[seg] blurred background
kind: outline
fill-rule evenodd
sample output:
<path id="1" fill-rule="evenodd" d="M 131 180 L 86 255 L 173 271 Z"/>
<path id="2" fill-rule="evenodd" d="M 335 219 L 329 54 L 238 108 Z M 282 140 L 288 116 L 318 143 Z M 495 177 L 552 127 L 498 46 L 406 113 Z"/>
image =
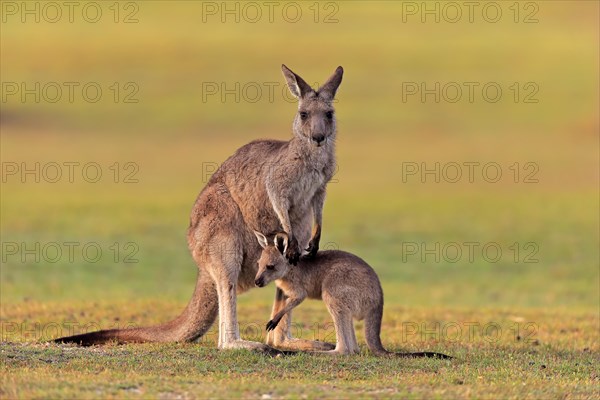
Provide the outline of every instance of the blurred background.
<path id="1" fill-rule="evenodd" d="M 371 263 L 382 279 L 387 304 L 422 307 L 597 310 L 599 271 L 599 196 L 598 2 L 477 2 L 472 10 L 462 3 L 422 2 L 335 2 L 265 3 L 161 1 L 75 3 L 72 9 L 60 3 L 2 1 L 1 62 L 2 99 L 0 116 L 2 173 L 1 218 L 2 254 L 1 297 L 4 316 L 28 303 L 43 309 L 62 304 L 79 310 L 91 304 L 119 304 L 146 299 L 171 304 L 162 319 L 175 315 L 191 295 L 197 270 L 187 250 L 186 231 L 193 202 L 214 169 L 241 145 L 258 138 L 289 139 L 296 105 L 288 93 L 279 66 L 284 63 L 311 84 L 323 83 L 339 64 L 346 70 L 336 104 L 338 123 L 338 171 L 327 192 L 322 247 L 350 250 Z M 274 289 L 253 290 L 240 299 L 242 308 L 261 303 L 267 311 Z"/>

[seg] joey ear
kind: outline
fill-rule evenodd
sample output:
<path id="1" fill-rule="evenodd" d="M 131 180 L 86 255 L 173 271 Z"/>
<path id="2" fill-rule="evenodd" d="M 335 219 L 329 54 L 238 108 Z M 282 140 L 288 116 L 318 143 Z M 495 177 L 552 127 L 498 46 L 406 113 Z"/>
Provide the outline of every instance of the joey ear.
<path id="1" fill-rule="evenodd" d="M 302 97 L 313 90 L 300 76 L 296 74 L 288 68 L 282 63 L 282 71 L 287 83 L 288 87 L 290 91 L 294 97 L 298 98 Z"/>
<path id="2" fill-rule="evenodd" d="M 288 238 L 286 234 L 279 233 L 275 236 L 274 241 L 274 243 L 277 248 L 282 255 L 286 252 L 288 245 Z"/>
<path id="3" fill-rule="evenodd" d="M 257 231 L 254 231 L 254 233 L 261 247 L 264 249 L 268 246 L 268 241 L 266 237 L 261 233 Z"/>
<path id="4" fill-rule="evenodd" d="M 338 66 L 332 76 L 319 88 L 319 92 L 322 93 L 331 99 L 335 97 L 336 92 L 342 81 L 343 73 L 344 72 L 342 67 Z"/>

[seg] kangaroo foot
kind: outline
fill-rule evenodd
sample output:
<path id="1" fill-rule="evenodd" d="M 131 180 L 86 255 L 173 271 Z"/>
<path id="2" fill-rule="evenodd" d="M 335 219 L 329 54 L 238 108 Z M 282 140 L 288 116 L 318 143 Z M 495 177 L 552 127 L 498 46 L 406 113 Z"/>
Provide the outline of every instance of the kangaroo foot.
<path id="1" fill-rule="evenodd" d="M 354 354 L 352 352 L 341 349 L 332 349 L 334 350 L 320 351 L 311 351 L 310 354 L 321 355 L 338 356 Z"/>
<path id="2" fill-rule="evenodd" d="M 262 343 L 252 341 L 237 339 L 239 340 L 231 340 L 223 343 L 218 347 L 222 350 L 238 349 L 242 349 L 262 351 L 265 351 L 270 347 Z"/>
<path id="3" fill-rule="evenodd" d="M 268 343 L 271 345 L 278 348 L 291 350 L 302 351 L 323 351 L 332 350 L 336 348 L 335 344 L 327 342 L 306 340 L 307 339 L 289 338 L 284 340 L 277 343 Z"/>
<path id="4" fill-rule="evenodd" d="M 283 356 L 292 355 L 296 353 L 292 351 L 285 351 L 279 350 L 262 343 L 252 341 L 242 340 L 235 340 L 224 343 L 220 347 L 220 349 L 223 350 L 244 349 L 256 351 L 272 356 Z"/>

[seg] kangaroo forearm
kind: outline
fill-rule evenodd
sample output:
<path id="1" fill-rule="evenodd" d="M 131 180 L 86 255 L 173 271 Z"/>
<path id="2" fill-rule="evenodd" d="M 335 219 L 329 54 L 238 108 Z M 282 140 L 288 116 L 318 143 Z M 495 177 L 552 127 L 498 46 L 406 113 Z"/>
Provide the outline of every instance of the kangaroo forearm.
<path id="1" fill-rule="evenodd" d="M 325 188 L 321 187 L 316 193 L 312 200 L 312 206 L 314 218 L 314 222 L 313 227 L 311 238 L 307 249 L 308 253 L 307 256 L 310 258 L 314 257 L 317 253 L 319 249 L 319 245 L 321 237 L 322 221 L 322 214 L 325 196 Z"/>
<path id="2" fill-rule="evenodd" d="M 315 203 L 313 206 L 314 222 L 316 226 L 322 226 L 323 210 L 324 202 L 319 202 L 321 203 Z"/>
<path id="3" fill-rule="evenodd" d="M 292 238 L 293 236 L 292 228 L 289 216 L 287 212 L 288 211 L 277 211 L 276 209 L 276 213 L 281 224 L 283 231 L 287 234 L 289 238 Z"/>
<path id="4" fill-rule="evenodd" d="M 292 237 L 292 229 L 288 211 L 289 209 L 289 202 L 281 197 L 276 195 L 273 190 L 268 189 L 268 193 L 271 204 L 276 214 L 285 233 L 290 237 Z"/>
<path id="5" fill-rule="evenodd" d="M 279 321 L 286 314 L 292 310 L 301 303 L 304 299 L 304 297 L 298 297 L 294 298 L 288 298 L 286 301 L 284 308 L 277 313 L 273 319 Z"/>
<path id="6" fill-rule="evenodd" d="M 314 197 L 312 202 L 315 221 L 316 224 L 321 225 L 322 221 L 323 211 L 325 199 L 326 195 L 325 188 L 321 188 L 323 189 L 318 190 Z"/>
<path id="7" fill-rule="evenodd" d="M 283 229 L 286 234 L 290 237 L 292 236 L 292 229 L 290 220 L 288 212 L 286 206 L 280 203 L 272 202 L 273 208 L 275 211 Z"/>

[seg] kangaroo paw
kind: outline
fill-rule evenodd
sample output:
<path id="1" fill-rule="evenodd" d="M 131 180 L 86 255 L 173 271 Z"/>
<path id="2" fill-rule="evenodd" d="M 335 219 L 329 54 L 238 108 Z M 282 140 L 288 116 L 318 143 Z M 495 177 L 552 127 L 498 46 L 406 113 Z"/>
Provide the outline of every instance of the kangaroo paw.
<path id="1" fill-rule="evenodd" d="M 297 265 L 298 262 L 301 254 L 301 250 L 297 241 L 295 237 L 292 237 L 288 245 L 288 247 L 285 255 L 288 260 L 289 263 L 293 265 Z"/>
<path id="2" fill-rule="evenodd" d="M 266 325 L 266 329 L 267 331 L 271 331 L 274 330 L 280 321 L 281 320 L 270 320 Z"/>
<path id="3" fill-rule="evenodd" d="M 315 257 L 319 249 L 319 241 L 314 239 L 309 242 L 308 248 L 304 250 L 308 253 L 302 258 L 307 259 L 311 259 Z"/>

